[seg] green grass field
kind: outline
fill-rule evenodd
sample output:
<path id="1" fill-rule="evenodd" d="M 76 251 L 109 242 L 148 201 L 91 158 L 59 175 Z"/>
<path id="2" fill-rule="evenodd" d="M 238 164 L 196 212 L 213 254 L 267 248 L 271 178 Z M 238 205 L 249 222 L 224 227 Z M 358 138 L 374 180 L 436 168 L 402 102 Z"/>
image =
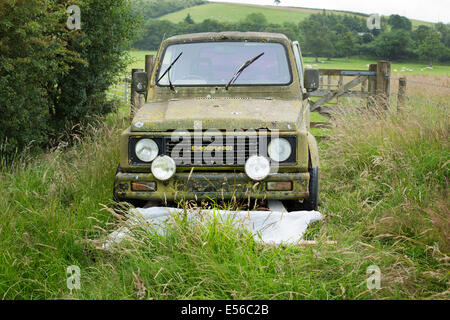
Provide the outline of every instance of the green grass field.
<path id="1" fill-rule="evenodd" d="M 176 23 L 184 20 L 188 13 L 190 14 L 194 21 L 198 23 L 208 19 L 213 19 L 225 22 L 237 22 L 244 19 L 249 13 L 261 13 L 265 15 L 269 23 L 281 24 L 287 22 L 298 23 L 312 14 L 320 13 L 323 11 L 319 9 L 298 8 L 288 7 L 266 6 L 251 5 L 228 3 L 209 3 L 189 8 L 160 17 L 159 19 L 164 19 Z M 422 24 L 425 25 L 432 25 L 433 23 L 426 22 L 415 20 L 411 20 L 414 27 Z M 327 12 L 344 15 L 347 14 L 360 15 L 356 13 L 349 13 L 337 11 L 327 10 Z"/>
<path id="2" fill-rule="evenodd" d="M 410 62 L 393 62 L 391 66 L 391 72 L 396 75 L 418 75 L 441 76 L 450 76 L 450 65 L 434 64 L 433 69 L 428 69 L 428 64 L 424 62 L 418 62 L 412 61 Z M 319 59 L 320 63 L 316 63 L 314 58 L 310 57 L 305 57 L 304 60 L 306 67 L 310 67 L 324 69 L 337 69 L 360 70 L 368 70 L 368 65 L 377 63 L 377 59 L 366 59 L 355 57 L 350 58 L 349 62 L 346 62 L 345 58 L 334 58 L 329 61 L 325 58 Z"/>
<path id="3" fill-rule="evenodd" d="M 131 61 L 129 65 L 129 71 L 131 74 L 131 69 L 145 69 L 145 55 L 156 55 L 157 51 L 149 51 L 135 50 L 131 50 L 129 51 L 128 52 L 129 56 L 131 59 Z"/>

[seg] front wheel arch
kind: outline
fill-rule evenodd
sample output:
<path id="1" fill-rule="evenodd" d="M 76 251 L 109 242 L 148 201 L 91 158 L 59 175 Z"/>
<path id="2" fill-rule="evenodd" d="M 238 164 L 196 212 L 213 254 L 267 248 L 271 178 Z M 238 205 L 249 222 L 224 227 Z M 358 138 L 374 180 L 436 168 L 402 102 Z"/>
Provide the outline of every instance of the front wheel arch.
<path id="1" fill-rule="evenodd" d="M 309 155 L 309 168 L 320 168 L 319 154 L 318 149 L 317 141 L 314 136 L 310 133 L 308 133 L 307 136 L 308 147 Z"/>

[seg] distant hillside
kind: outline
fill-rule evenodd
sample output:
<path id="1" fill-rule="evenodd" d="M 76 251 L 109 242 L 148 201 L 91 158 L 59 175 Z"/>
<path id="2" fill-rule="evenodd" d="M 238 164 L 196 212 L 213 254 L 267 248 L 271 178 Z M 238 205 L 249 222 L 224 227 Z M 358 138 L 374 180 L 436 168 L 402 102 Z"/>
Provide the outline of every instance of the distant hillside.
<path id="1" fill-rule="evenodd" d="M 138 11 L 143 14 L 146 19 L 155 18 L 190 7 L 200 5 L 205 3 L 207 1 L 201 0 L 140 0 L 134 0 L 133 6 L 134 10 Z"/>
<path id="2" fill-rule="evenodd" d="M 230 3 L 223 3 L 213 2 L 191 7 L 165 15 L 158 19 L 168 20 L 175 23 L 182 21 L 189 13 L 193 20 L 198 23 L 208 19 L 213 19 L 224 22 L 237 22 L 243 19 L 250 13 L 261 13 L 265 15 L 269 23 L 281 24 L 285 22 L 292 22 L 297 23 L 308 17 L 309 15 L 323 12 L 323 10 L 317 9 L 286 7 L 268 6 Z M 344 15 L 367 16 L 366 14 L 341 11 L 326 10 L 327 12 Z M 421 24 L 430 25 L 434 23 L 411 20 L 414 27 Z"/>

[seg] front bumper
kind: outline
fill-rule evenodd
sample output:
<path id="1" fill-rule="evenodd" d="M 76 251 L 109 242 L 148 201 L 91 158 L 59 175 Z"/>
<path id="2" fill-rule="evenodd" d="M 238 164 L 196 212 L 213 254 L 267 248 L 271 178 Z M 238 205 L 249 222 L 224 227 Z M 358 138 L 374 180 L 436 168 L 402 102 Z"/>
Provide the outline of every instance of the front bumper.
<path id="1" fill-rule="evenodd" d="M 309 173 L 280 173 L 272 175 L 260 182 L 253 182 L 245 173 L 235 172 L 226 172 L 212 173 L 208 172 L 186 173 L 177 173 L 170 180 L 165 182 L 159 181 L 150 173 L 126 173 L 120 172 L 116 175 L 115 182 L 115 198 L 119 200 L 135 199 L 165 201 L 215 199 L 223 200 L 236 198 L 237 199 L 266 199 L 289 200 L 304 199 L 309 197 Z M 289 191 L 267 191 L 267 182 L 292 182 L 292 189 Z M 156 182 L 156 191 L 132 191 L 131 184 L 134 182 L 143 183 L 152 182 Z"/>

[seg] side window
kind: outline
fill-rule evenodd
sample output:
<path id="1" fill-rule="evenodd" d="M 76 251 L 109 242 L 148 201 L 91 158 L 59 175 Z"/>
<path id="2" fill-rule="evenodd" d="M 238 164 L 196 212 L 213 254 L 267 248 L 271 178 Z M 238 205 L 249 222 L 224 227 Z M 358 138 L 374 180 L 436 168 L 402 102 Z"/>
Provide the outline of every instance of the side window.
<path id="1" fill-rule="evenodd" d="M 303 90 L 304 81 L 303 70 L 303 63 L 301 55 L 301 51 L 299 45 L 300 44 L 296 41 L 294 42 L 293 43 L 293 48 L 294 54 L 296 61 L 298 69 L 300 79 L 300 83 Z"/>

